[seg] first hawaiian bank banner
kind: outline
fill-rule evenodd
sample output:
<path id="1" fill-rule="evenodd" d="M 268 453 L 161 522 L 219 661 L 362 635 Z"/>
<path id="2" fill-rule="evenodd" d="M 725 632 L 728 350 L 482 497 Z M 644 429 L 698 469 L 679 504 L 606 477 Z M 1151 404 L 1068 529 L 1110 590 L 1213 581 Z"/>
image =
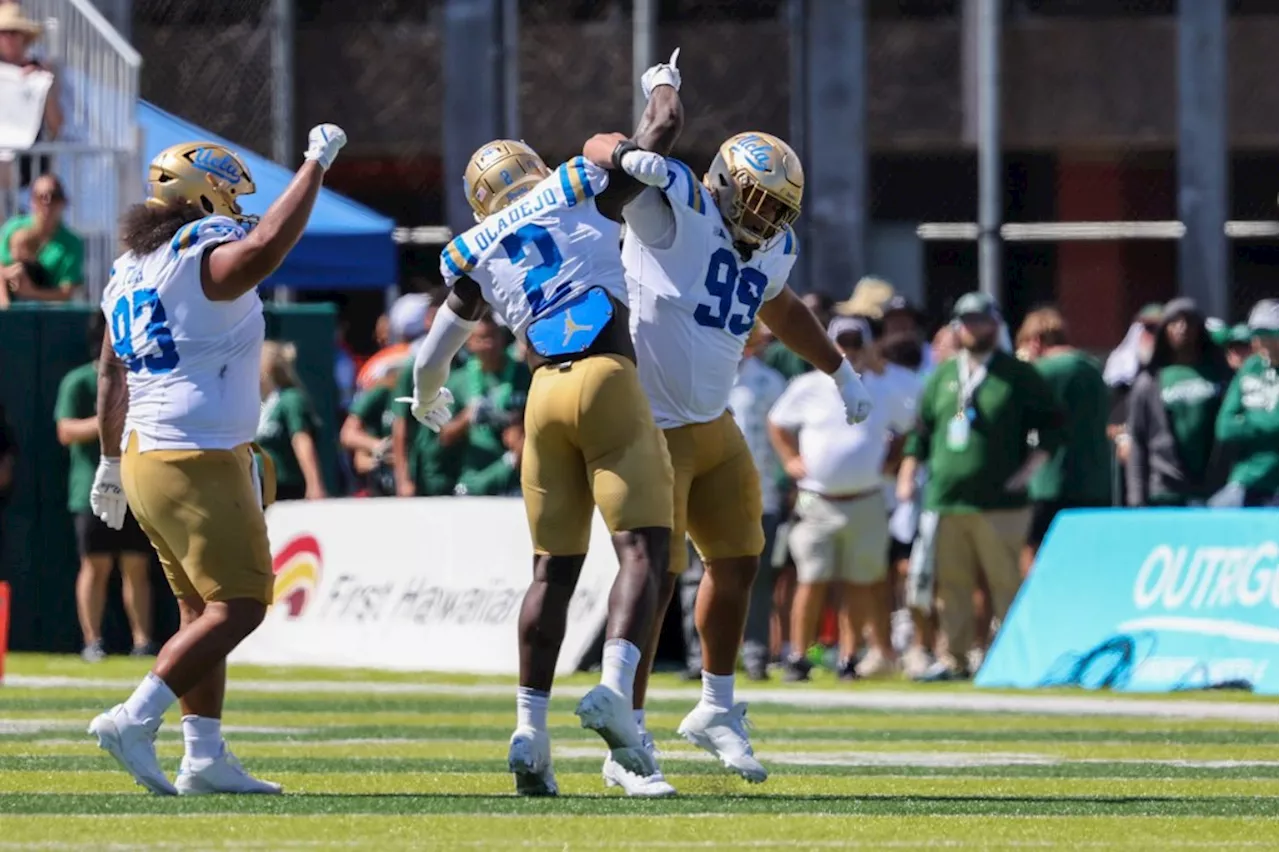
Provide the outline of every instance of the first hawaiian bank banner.
<path id="1" fill-rule="evenodd" d="M 1280 518 L 1275 510 L 1156 509 L 1070 512 L 1059 515 L 976 680 L 978 687 L 1077 686 L 1147 692 L 1236 687 L 1274 696 L 1280 691 L 1277 670 L 1280 647 L 1280 571 L 1278 567 Z"/>
<path id="2" fill-rule="evenodd" d="M 517 498 L 450 497 L 405 499 L 345 499 L 276 503 L 267 513 L 275 579 L 275 602 L 262 625 L 231 655 L 231 662 L 270 665 L 302 665 L 514 675 L 518 670 L 517 621 L 522 600 L 532 575 L 532 550 L 523 503 Z M 607 530 L 596 515 L 589 552 L 571 606 L 558 672 L 571 672 L 591 649 L 604 622 L 617 563 Z"/>

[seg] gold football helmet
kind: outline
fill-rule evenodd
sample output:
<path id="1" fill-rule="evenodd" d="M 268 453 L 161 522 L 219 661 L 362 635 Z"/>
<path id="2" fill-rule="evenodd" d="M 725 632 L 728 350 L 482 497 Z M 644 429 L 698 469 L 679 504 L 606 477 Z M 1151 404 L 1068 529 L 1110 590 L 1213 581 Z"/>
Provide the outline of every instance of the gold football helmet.
<path id="1" fill-rule="evenodd" d="M 804 176 L 800 161 L 794 150 L 779 138 L 762 132 L 744 132 L 732 136 L 721 145 L 704 178 L 704 183 L 711 192 L 736 241 L 758 246 L 773 238 L 794 222 L 800 213 L 804 184 Z"/>
<path id="2" fill-rule="evenodd" d="M 478 222 L 532 190 L 535 185 L 551 173 L 538 154 L 522 141 L 498 139 L 486 144 L 477 150 L 468 163 L 464 176 L 465 194 Z"/>
<path id="3" fill-rule="evenodd" d="M 242 213 L 237 198 L 255 193 L 256 189 L 250 171 L 238 155 L 220 144 L 209 142 L 187 142 L 165 149 L 152 160 L 148 174 L 148 205 L 164 205 L 176 199 L 186 200 L 208 215 L 223 215 L 245 224 L 255 224 L 258 217 Z"/>

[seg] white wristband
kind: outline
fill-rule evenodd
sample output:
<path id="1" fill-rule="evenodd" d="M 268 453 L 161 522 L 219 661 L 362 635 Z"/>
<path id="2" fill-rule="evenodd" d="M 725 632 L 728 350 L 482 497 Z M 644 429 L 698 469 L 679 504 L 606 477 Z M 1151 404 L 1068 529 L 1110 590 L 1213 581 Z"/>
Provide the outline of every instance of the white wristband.
<path id="1" fill-rule="evenodd" d="M 848 360 L 842 358 L 839 366 L 834 372 L 830 374 L 837 386 L 842 387 L 860 378 Z"/>

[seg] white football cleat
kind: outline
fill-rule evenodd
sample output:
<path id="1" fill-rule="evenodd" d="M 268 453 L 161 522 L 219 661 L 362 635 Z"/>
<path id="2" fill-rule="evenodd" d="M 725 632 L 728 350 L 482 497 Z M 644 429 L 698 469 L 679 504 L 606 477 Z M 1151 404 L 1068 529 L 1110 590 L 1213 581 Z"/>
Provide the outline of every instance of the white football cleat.
<path id="1" fill-rule="evenodd" d="M 583 728 L 595 731 L 605 741 L 611 752 L 612 759 L 629 772 L 646 778 L 657 772 L 657 765 L 641 739 L 639 728 L 635 721 L 630 701 L 617 692 L 602 684 L 593 688 L 578 704 L 575 713 L 580 719 Z"/>
<path id="2" fill-rule="evenodd" d="M 515 778 L 517 795 L 525 796 L 558 796 L 558 788 L 553 769 L 548 733 L 525 727 L 516 729 L 511 738 L 508 759 L 508 768 Z"/>
<path id="3" fill-rule="evenodd" d="M 111 754 L 124 769 L 134 778 L 135 782 L 154 793 L 162 795 L 176 795 L 178 791 L 167 777 L 158 762 L 154 742 L 161 722 L 159 718 L 152 726 L 143 725 L 132 718 L 122 705 L 117 705 L 110 710 L 94 718 L 88 728 L 88 733 L 97 737 L 99 747 Z"/>
<path id="4" fill-rule="evenodd" d="M 735 772 L 750 783 L 760 783 L 766 780 L 768 772 L 754 756 L 753 750 L 747 736 L 746 703 L 739 703 L 727 711 L 717 711 L 700 704 L 685 717 L 677 731 L 690 743 L 707 751 L 719 759 L 725 767 Z"/>
<path id="5" fill-rule="evenodd" d="M 175 783 L 179 795 L 231 794 L 254 795 L 277 795 L 282 793 L 282 785 L 258 779 L 248 773 L 224 743 L 222 752 L 217 758 L 196 760 L 185 756 Z"/>
<path id="6" fill-rule="evenodd" d="M 666 779 L 660 767 L 650 776 L 641 776 L 627 770 L 614 760 L 612 751 L 605 758 L 602 775 L 607 787 L 621 786 L 627 796 L 657 798 L 675 796 L 677 791 Z M 649 754 L 656 768 L 658 765 L 658 753 L 652 735 L 646 731 L 641 734 L 642 745 Z"/>

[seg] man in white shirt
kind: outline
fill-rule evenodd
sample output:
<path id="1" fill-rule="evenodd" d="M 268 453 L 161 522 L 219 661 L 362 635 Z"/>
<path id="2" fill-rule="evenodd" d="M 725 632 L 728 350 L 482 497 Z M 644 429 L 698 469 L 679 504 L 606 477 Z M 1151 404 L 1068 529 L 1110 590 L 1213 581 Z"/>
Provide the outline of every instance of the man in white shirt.
<path id="1" fill-rule="evenodd" d="M 915 407 L 922 385 L 912 371 L 881 361 L 871 350 L 872 332 L 865 318 L 837 316 L 827 332 L 856 370 L 861 371 L 872 402 L 871 416 L 859 424 L 849 424 L 833 391 L 806 374 L 794 379 L 770 413 L 770 437 L 788 474 L 798 482 L 797 518 L 789 539 L 797 570 L 798 585 L 793 606 L 791 626 L 792 656 L 787 662 L 786 680 L 808 680 L 809 666 L 803 653 L 814 640 L 828 582 L 842 584 L 839 626 L 842 678 L 882 674 L 894 670 L 897 661 L 890 640 L 888 572 L 889 531 L 882 476 L 892 446 L 915 425 Z M 871 625 L 872 647 L 856 668 L 853 658 L 862 628 Z"/>

